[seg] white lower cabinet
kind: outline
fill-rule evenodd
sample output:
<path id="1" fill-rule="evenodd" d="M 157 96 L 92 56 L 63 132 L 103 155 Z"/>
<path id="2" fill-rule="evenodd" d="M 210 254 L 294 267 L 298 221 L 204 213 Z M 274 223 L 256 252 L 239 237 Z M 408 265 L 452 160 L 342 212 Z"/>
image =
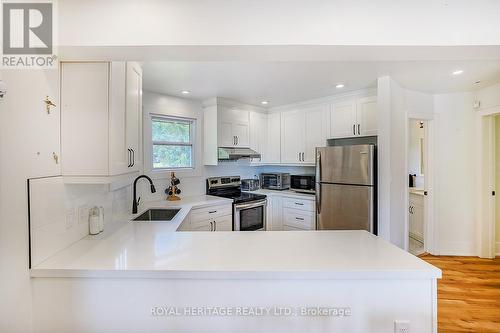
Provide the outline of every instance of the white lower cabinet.
<path id="1" fill-rule="evenodd" d="M 271 231 L 288 230 L 315 230 L 315 203 L 314 198 L 308 199 L 310 198 L 305 199 L 285 196 L 285 195 L 274 194 L 267 197 L 268 202 L 267 213 L 267 230 Z"/>
<path id="2" fill-rule="evenodd" d="M 178 231 L 232 231 L 232 204 L 227 205 L 222 205 L 193 209 L 178 229 Z"/>
<path id="3" fill-rule="evenodd" d="M 423 242 L 424 238 L 424 197 L 421 195 L 411 193 L 409 203 L 409 232 L 411 237 L 422 242 Z"/>

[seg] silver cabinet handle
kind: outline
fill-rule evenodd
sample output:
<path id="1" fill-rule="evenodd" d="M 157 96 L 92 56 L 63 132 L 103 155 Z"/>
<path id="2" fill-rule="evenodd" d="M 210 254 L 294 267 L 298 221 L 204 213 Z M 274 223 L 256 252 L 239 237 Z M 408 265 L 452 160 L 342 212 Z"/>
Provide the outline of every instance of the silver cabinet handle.
<path id="1" fill-rule="evenodd" d="M 131 167 L 132 163 L 131 162 L 131 150 L 130 148 L 126 149 L 128 150 L 128 167 Z"/>
<path id="2" fill-rule="evenodd" d="M 236 137 L 236 145 L 240 144 L 239 143 L 239 139 L 237 135 Z"/>
<path id="3" fill-rule="evenodd" d="M 134 149 L 131 149 L 132 153 L 132 162 L 131 166 L 132 168 L 135 164 L 135 153 Z"/>
<path id="4" fill-rule="evenodd" d="M 213 231 L 213 223 L 214 222 L 210 221 L 210 231 Z"/>
<path id="5" fill-rule="evenodd" d="M 213 210 L 215 211 L 209 211 L 209 214 L 212 214 L 217 212 L 217 210 Z"/>
<path id="6" fill-rule="evenodd" d="M 358 124 L 358 135 L 360 135 L 360 124 Z"/>
<path id="7" fill-rule="evenodd" d="M 304 204 L 303 203 L 295 202 L 295 205 L 298 205 L 303 206 Z"/>
<path id="8" fill-rule="evenodd" d="M 302 156 L 302 161 L 305 161 L 305 154 L 303 151 Z"/>
<path id="9" fill-rule="evenodd" d="M 356 125 L 354 123 L 353 126 L 353 135 L 356 135 L 356 128 L 355 130 Z"/>
<path id="10" fill-rule="evenodd" d="M 305 218 L 296 217 L 296 221 L 297 220 L 303 221 L 304 219 Z"/>
<path id="11" fill-rule="evenodd" d="M 217 229 L 216 225 L 216 221 L 213 222 L 214 226 L 214 230 L 212 231 L 216 231 Z"/>

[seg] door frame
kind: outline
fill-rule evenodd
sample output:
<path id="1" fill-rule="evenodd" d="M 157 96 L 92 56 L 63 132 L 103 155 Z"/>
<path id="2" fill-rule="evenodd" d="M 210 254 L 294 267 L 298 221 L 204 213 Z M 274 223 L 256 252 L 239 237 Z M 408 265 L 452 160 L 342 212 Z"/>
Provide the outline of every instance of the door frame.
<path id="1" fill-rule="evenodd" d="M 494 258 L 496 241 L 495 232 L 495 197 L 490 194 L 495 188 L 495 116 L 500 115 L 500 107 L 495 107 L 484 110 L 477 111 L 476 116 L 476 144 L 478 148 L 476 154 L 476 218 L 476 228 L 477 252 L 479 257 L 484 258 Z"/>
<path id="2" fill-rule="evenodd" d="M 435 245 L 437 237 L 437 232 L 434 220 L 435 193 L 436 191 L 435 181 L 436 159 L 435 155 L 436 139 L 435 130 L 439 118 L 436 114 L 412 112 L 408 114 L 406 125 L 407 128 L 406 133 L 405 156 L 406 160 L 406 175 L 408 174 L 409 164 L 408 158 L 409 130 L 410 121 L 424 121 L 425 125 L 424 129 L 425 133 L 424 148 L 425 167 L 424 180 L 424 187 L 428 194 L 424 198 L 424 251 L 433 254 L 438 254 L 438 250 Z M 405 238 L 404 243 L 406 252 L 409 250 L 409 217 L 407 212 L 405 215 Z M 406 207 L 409 207 L 409 191 L 405 190 L 405 197 Z"/>

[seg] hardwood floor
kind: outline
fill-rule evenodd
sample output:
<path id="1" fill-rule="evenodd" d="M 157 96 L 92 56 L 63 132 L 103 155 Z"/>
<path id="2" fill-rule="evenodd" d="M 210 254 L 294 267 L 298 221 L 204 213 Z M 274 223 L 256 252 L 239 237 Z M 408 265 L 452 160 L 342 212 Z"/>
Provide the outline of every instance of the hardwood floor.
<path id="1" fill-rule="evenodd" d="M 424 254 L 420 258 L 439 268 L 443 271 L 443 278 L 438 281 L 438 332 L 500 332 L 500 258 L 492 259 L 482 259 L 475 257 L 457 257 L 435 256 Z"/>

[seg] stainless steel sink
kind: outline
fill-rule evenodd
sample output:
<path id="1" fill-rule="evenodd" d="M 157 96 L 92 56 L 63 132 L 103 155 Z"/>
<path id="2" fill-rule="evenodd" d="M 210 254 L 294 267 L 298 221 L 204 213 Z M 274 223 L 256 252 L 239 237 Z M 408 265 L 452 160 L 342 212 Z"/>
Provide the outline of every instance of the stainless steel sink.
<path id="1" fill-rule="evenodd" d="M 133 219 L 133 221 L 171 221 L 177 214 L 180 210 L 181 209 L 150 209 Z"/>

